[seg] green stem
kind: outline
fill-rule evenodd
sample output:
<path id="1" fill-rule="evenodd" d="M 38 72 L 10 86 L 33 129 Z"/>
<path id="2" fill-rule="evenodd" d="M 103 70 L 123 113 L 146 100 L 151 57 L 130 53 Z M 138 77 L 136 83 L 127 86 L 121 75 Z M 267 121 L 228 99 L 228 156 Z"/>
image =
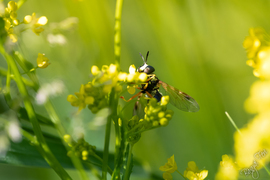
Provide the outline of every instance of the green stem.
<path id="1" fill-rule="evenodd" d="M 25 85 L 33 88 L 35 87 L 35 84 L 31 81 L 27 79 L 22 77 L 22 79 Z M 0 75 L 4 76 L 8 76 L 8 72 L 8 71 L 2 68 L 0 68 Z M 10 76 L 9 74 L 10 78 L 14 80 L 15 79 L 13 75 L 11 73 Z"/>
<path id="2" fill-rule="evenodd" d="M 10 55 L 6 53 L 3 46 L 0 46 L 0 52 L 1 52 L 8 63 L 15 76 L 15 80 L 17 84 L 18 88 L 23 99 L 24 105 L 30 120 L 32 124 L 35 135 L 40 145 L 40 146 L 44 152 L 43 156 L 44 158 L 47 162 L 55 171 L 58 175 L 60 177 L 63 179 L 71 179 L 71 178 L 64 169 L 55 157 L 49 148 L 43 136 L 42 132 L 35 114 L 34 109 L 30 100 L 30 98 L 27 90 L 21 76 L 18 68 L 14 60 Z"/>
<path id="3" fill-rule="evenodd" d="M 125 142 L 124 131 L 122 124 L 124 123 L 118 121 L 115 123 L 116 133 L 118 130 L 118 134 L 116 136 L 115 159 L 115 166 L 114 171 L 112 176 L 112 180 L 117 180 L 121 178 L 120 173 L 121 167 L 123 163 L 123 158 L 125 146 Z M 120 119 L 118 120 L 120 121 Z"/>
<path id="4" fill-rule="evenodd" d="M 97 155 L 96 154 L 92 155 L 96 158 L 103 164 L 103 159 Z M 108 172 L 111 176 L 113 172 L 112 170 L 108 165 L 107 168 Z M 88 161 L 90 163 L 99 167 L 102 167 L 102 165 L 99 165 L 95 163 Z"/>
<path id="5" fill-rule="evenodd" d="M 18 10 L 27 0 L 19 0 L 17 3 Z"/>
<path id="6" fill-rule="evenodd" d="M 131 168 L 132 162 L 131 164 L 132 160 L 132 155 L 133 145 L 135 144 L 129 143 L 128 145 L 129 147 L 128 158 L 126 170 L 124 176 L 124 180 L 129 180 L 129 177 L 131 173 Z"/>
<path id="7" fill-rule="evenodd" d="M 268 174 L 270 177 L 270 172 L 268 168 L 263 164 L 261 165 L 263 166 L 265 170 Z"/>
<path id="8" fill-rule="evenodd" d="M 59 134 L 61 138 L 63 143 L 68 151 L 68 149 L 69 149 L 67 145 L 63 140 L 64 135 L 66 134 L 65 130 L 62 125 L 60 119 L 55 111 L 55 110 L 52 105 L 50 101 L 49 100 L 45 103 L 45 107 L 50 117 L 50 118 L 54 124 L 56 129 L 57 129 L 58 133 Z M 85 171 L 80 159 L 77 157 L 76 157 L 74 153 L 71 153 L 70 156 L 71 160 L 75 167 L 79 172 L 82 179 L 87 180 L 88 178 L 88 177 Z"/>
<path id="9" fill-rule="evenodd" d="M 58 132 L 58 133 L 62 140 L 64 146 L 65 146 L 67 150 L 68 152 L 70 148 L 67 145 L 63 140 L 63 138 L 66 133 L 64 128 L 61 123 L 60 119 L 54 109 L 49 99 L 45 104 L 45 107 L 50 117 L 50 118 Z M 34 73 L 29 72 L 29 68 L 26 66 L 27 60 L 23 58 L 23 56 L 17 51 L 13 53 L 14 57 L 18 63 L 24 71 L 29 77 L 32 81 L 33 87 L 36 92 L 39 88 L 40 87 L 38 79 Z M 77 170 L 79 171 L 81 178 L 85 180 L 89 178 L 88 177 L 84 169 L 80 159 L 73 153 L 70 153 L 70 157 L 72 162 Z"/>
<path id="10" fill-rule="evenodd" d="M 241 136 L 242 135 L 241 132 L 233 120 L 227 112 L 225 112 L 226 115 L 234 127 L 238 132 Z"/>
<path id="11" fill-rule="evenodd" d="M 115 91 L 113 88 L 112 90 L 109 97 L 109 107 L 112 111 L 112 113 L 109 117 L 108 115 L 106 126 L 105 138 L 104 145 L 103 163 L 102 170 L 102 178 L 103 180 L 107 180 L 107 169 L 108 165 L 109 151 L 110 135 L 111 131 L 111 124 L 112 116 L 116 114 L 118 112 L 114 112 L 115 108 L 114 106 L 115 96 Z"/>
<path id="12" fill-rule="evenodd" d="M 115 62 L 116 64 L 119 68 L 120 63 L 121 47 L 121 20 L 122 12 L 123 0 L 118 0 L 116 1 L 115 18 L 115 29 L 114 42 L 114 46 Z"/>
<path id="13" fill-rule="evenodd" d="M 177 170 L 175 171 L 177 172 L 186 180 L 186 179 L 182 173 Z"/>
<path id="14" fill-rule="evenodd" d="M 10 90 L 11 76 L 11 69 L 10 65 L 8 65 L 8 69 L 6 74 L 7 74 L 6 78 L 6 82 L 5 95 L 6 100 L 8 105 L 11 106 L 11 99 Z"/>
<path id="15" fill-rule="evenodd" d="M 110 136 L 111 126 L 111 117 L 110 115 L 107 119 L 106 130 L 105 135 L 104 150 L 103 159 L 102 174 L 102 178 L 103 180 L 107 180 L 107 169 L 108 163 L 109 147 Z"/>

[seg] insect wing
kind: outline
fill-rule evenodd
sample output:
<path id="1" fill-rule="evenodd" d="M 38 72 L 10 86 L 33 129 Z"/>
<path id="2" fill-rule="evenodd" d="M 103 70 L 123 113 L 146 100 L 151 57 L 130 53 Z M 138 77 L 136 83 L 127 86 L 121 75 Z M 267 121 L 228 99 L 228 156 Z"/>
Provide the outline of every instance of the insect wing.
<path id="1" fill-rule="evenodd" d="M 192 97 L 185 93 L 161 81 L 159 81 L 159 85 L 160 83 L 164 89 L 169 96 L 170 100 L 168 101 L 173 105 L 179 109 L 183 111 L 190 112 L 195 112 L 199 111 L 200 108 L 198 104 Z"/>
<path id="2" fill-rule="evenodd" d="M 147 104 L 147 100 L 143 97 L 138 97 L 138 99 L 135 103 L 135 105 L 133 111 L 133 115 L 136 115 L 140 118 L 138 119 L 143 119 L 145 114 L 144 110 Z M 142 96 L 144 96 L 143 94 Z"/>

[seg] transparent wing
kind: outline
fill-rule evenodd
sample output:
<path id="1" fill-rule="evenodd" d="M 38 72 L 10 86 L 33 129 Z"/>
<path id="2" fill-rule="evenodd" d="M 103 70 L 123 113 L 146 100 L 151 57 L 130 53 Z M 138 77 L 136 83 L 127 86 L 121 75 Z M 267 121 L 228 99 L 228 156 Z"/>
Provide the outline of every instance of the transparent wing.
<path id="1" fill-rule="evenodd" d="M 144 95 L 141 95 L 135 103 L 133 111 L 133 115 L 136 115 L 140 118 L 138 119 L 143 119 L 145 114 L 144 110 L 147 104 L 147 101 L 144 97 Z"/>
<path id="2" fill-rule="evenodd" d="M 192 97 L 185 93 L 161 81 L 159 81 L 159 85 L 160 83 L 162 88 L 163 87 L 167 94 L 169 95 L 170 99 L 170 103 L 179 109 L 183 111 L 190 112 L 195 112 L 199 111 L 200 108 L 198 104 Z"/>

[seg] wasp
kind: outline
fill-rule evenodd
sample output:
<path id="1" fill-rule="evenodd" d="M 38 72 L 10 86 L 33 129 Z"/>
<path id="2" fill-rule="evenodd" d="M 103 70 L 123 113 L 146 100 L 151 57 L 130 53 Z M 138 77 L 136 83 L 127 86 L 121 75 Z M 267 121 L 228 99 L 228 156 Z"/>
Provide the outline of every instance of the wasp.
<path id="1" fill-rule="evenodd" d="M 160 101 L 162 97 L 162 92 L 161 94 L 160 90 L 162 87 L 165 91 L 168 96 L 169 94 L 169 102 L 177 108 L 183 111 L 190 112 L 195 112 L 199 111 L 200 108 L 197 102 L 192 97 L 187 94 L 160 80 L 159 79 L 154 72 L 155 72 L 155 68 L 154 67 L 147 64 L 148 54 L 149 56 L 149 51 L 148 51 L 145 58 L 140 54 L 144 62 L 144 64 L 137 69 L 138 72 L 143 73 L 143 72 L 147 74 L 148 78 L 145 83 L 142 83 L 140 87 L 137 88 L 141 91 L 135 95 L 128 100 L 126 101 L 129 101 L 137 97 L 138 97 L 139 100 L 140 98 L 144 93 L 147 98 L 156 98 L 158 102 Z M 139 105 L 137 100 L 134 109 L 135 112 L 137 110 Z M 123 97 L 120 98 L 124 99 Z"/>

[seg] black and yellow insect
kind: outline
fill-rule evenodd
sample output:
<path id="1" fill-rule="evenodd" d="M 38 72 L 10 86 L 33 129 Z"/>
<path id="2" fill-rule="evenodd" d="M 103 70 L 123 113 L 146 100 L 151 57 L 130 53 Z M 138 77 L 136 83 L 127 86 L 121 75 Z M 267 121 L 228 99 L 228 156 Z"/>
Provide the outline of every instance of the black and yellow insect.
<path id="1" fill-rule="evenodd" d="M 160 99 L 161 101 L 162 95 L 159 88 L 163 88 L 166 92 L 169 97 L 170 101 L 169 102 L 177 108 L 183 111 L 190 112 L 195 112 L 199 111 L 200 108 L 198 104 L 192 97 L 185 93 L 169 85 L 158 79 L 158 77 L 154 74 L 155 68 L 147 64 L 147 59 L 149 54 L 148 50 L 145 60 L 144 57 L 140 54 L 144 62 L 144 64 L 137 69 L 138 72 L 143 73 L 143 72 L 147 74 L 148 78 L 145 83 L 141 84 L 141 88 L 139 86 L 140 92 L 135 95 L 128 100 L 129 101 L 135 98 L 135 97 L 139 97 L 139 99 L 143 93 L 146 97 L 151 98 L 156 98 L 159 103 Z M 136 109 L 137 104 L 136 102 L 135 109 Z"/>

